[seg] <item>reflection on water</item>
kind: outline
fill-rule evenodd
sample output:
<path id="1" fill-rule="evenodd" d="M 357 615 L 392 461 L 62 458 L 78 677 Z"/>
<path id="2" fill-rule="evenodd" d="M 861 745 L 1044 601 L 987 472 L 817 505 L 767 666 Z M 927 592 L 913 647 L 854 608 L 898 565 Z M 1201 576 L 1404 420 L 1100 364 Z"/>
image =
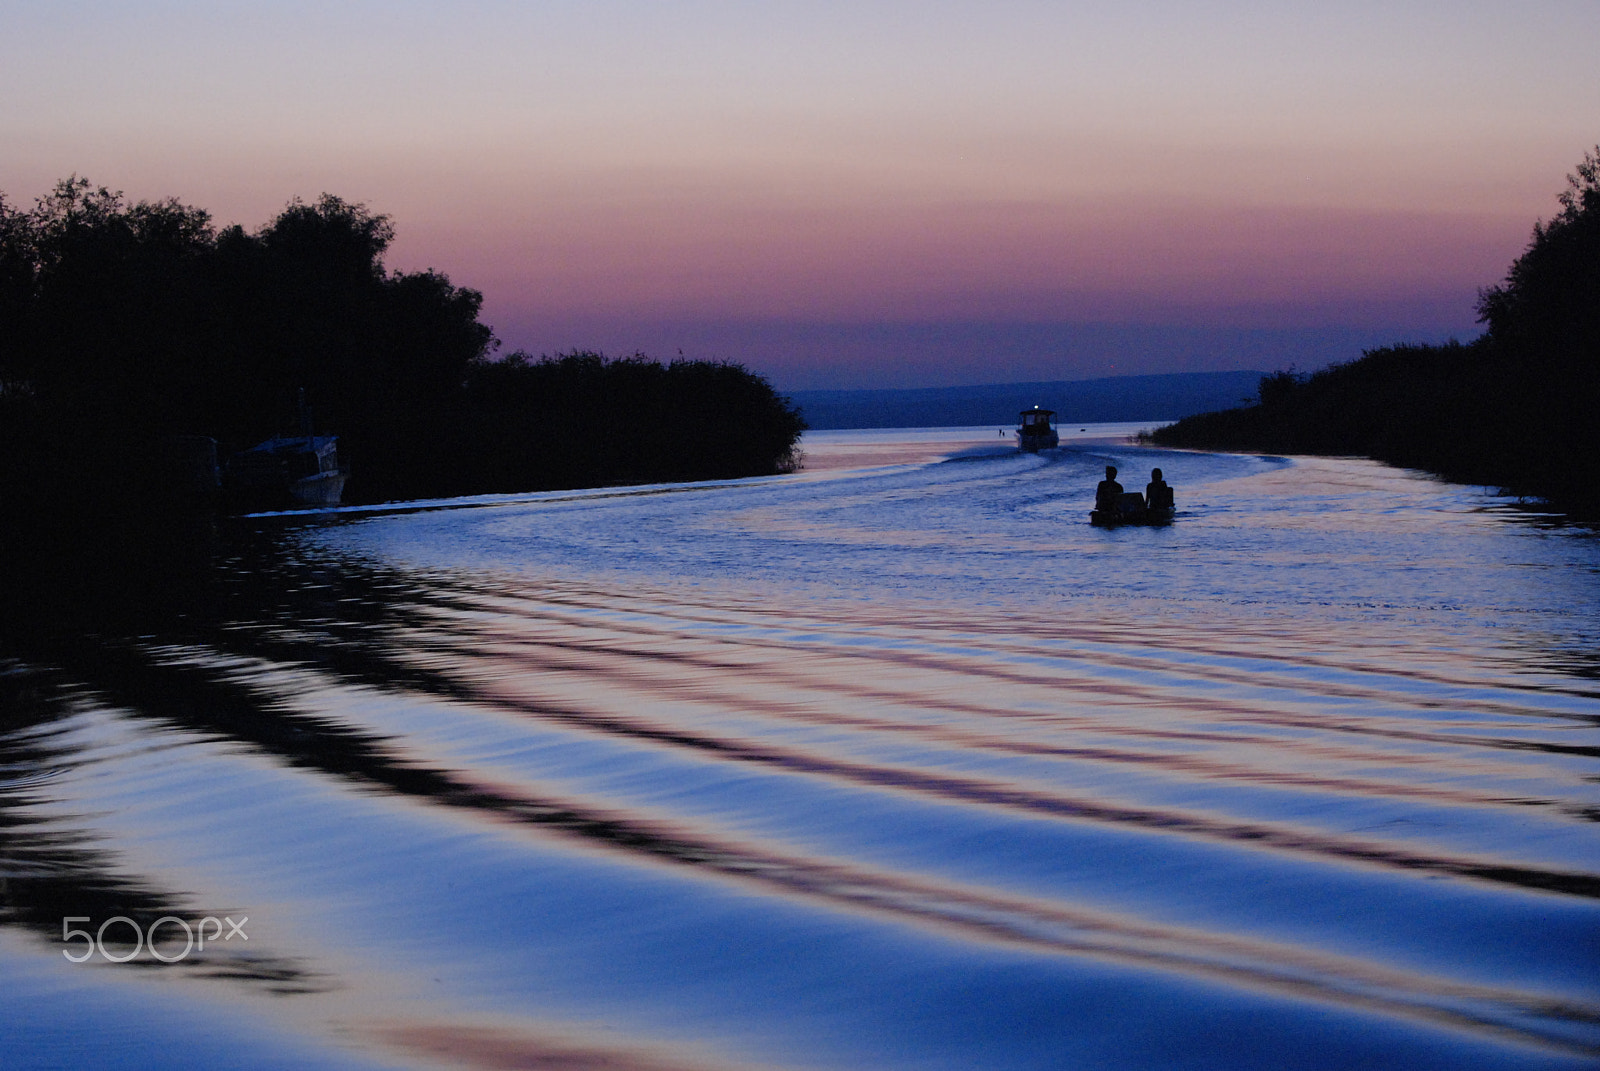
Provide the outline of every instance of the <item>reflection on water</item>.
<path id="1" fill-rule="evenodd" d="M 0 996 L 13 1054 L 30 1062 L 173 1063 L 176 1043 L 196 1066 L 747 1067 L 1576 1067 L 1600 1063 L 1600 541 L 1459 488 L 1366 462 L 1172 454 L 1084 440 L 1032 457 L 975 434 L 839 434 L 809 449 L 870 468 L 704 486 L 507 496 L 446 507 L 265 519 L 232 536 L 199 591 L 90 641 L 46 633 L 14 640 L 0 685 L 0 961 L 26 984 Z M 192 919 L 249 916 L 249 942 L 216 942 L 174 964 L 63 961 L 61 918 Z M 1177 490 L 1180 516 L 1170 529 L 1101 530 L 1085 523 L 1094 481 L 1108 459 L 1132 474 L 1160 464 Z"/>

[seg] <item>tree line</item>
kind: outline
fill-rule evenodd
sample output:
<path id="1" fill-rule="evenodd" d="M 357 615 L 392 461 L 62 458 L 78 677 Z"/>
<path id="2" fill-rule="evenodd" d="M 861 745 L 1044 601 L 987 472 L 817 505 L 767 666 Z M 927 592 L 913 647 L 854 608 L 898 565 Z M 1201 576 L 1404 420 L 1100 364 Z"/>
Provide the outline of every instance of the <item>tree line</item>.
<path id="1" fill-rule="evenodd" d="M 1600 516 L 1600 148 L 1587 153 L 1558 198 L 1560 209 L 1550 220 L 1537 223 L 1527 247 L 1500 283 L 1481 290 L 1476 312 L 1485 329 L 1476 340 L 1435 345 L 1395 345 L 1366 351 L 1361 358 L 1306 375 L 1283 370 L 1261 379 L 1255 405 L 1190 417 L 1152 433 L 1151 440 L 1167 446 L 1335 455 L 1365 455 L 1399 466 L 1428 470 L 1454 481 L 1494 486 L 1519 495 L 1540 498 L 1577 515 Z"/>
<path id="2" fill-rule="evenodd" d="M 258 231 L 216 226 L 207 211 L 172 200 L 130 203 L 121 195 L 74 176 L 25 209 L 0 197 L 0 504 L 11 521 L 71 529 L 156 516 L 183 505 L 182 481 L 172 479 L 175 437 L 209 436 L 226 456 L 271 436 L 297 430 L 296 399 L 307 398 L 318 433 L 336 433 L 351 470 L 345 500 L 363 502 L 612 483 L 760 475 L 792 468 L 803 420 L 764 378 L 734 363 L 680 360 L 663 364 L 638 355 L 614 361 L 596 353 L 497 358 L 494 333 L 479 320 L 483 296 L 435 271 L 391 272 L 382 260 L 395 234 L 390 218 L 328 194 L 310 203 L 296 200 Z"/>

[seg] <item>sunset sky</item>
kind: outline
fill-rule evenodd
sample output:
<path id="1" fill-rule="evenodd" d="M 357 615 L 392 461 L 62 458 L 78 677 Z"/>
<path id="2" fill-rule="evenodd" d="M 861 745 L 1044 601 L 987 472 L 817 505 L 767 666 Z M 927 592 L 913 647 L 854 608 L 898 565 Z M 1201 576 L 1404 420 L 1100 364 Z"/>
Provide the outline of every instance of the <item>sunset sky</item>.
<path id="1" fill-rule="evenodd" d="M 0 3 L 0 192 L 24 205 L 74 172 L 139 199 L 172 196 L 254 229 L 295 197 L 331 192 L 392 215 L 399 233 L 389 266 L 437 269 L 485 293 L 485 316 L 505 345 L 541 353 L 580 347 L 741 360 L 785 388 L 938 385 L 1225 368 L 1316 367 L 1381 342 L 1473 336 L 1476 289 L 1499 280 L 1585 150 L 1600 140 L 1600 2 L 1553 2 L 925 3 L 233 3 Z"/>

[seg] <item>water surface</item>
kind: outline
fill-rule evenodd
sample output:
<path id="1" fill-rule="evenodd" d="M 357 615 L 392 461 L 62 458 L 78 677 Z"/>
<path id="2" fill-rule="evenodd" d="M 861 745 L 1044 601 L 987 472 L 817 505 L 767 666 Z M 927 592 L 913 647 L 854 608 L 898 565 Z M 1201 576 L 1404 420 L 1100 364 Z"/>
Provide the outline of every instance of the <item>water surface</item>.
<path id="1" fill-rule="evenodd" d="M 0 750 L 0 1029 L 17 1065 L 639 1068 L 1555 1068 L 1600 1064 L 1600 539 L 1483 493 L 1366 461 L 1188 454 L 1129 447 L 1096 428 L 1068 432 L 1061 450 L 1022 456 L 992 429 L 816 434 L 807 471 L 774 479 L 516 496 L 258 520 L 232 535 L 195 606 L 78 642 L 18 646 L 5 664 Z M 172 962 L 65 963 L 60 919 L 248 917 L 248 935 Z M 1158 464 L 1178 492 L 1173 526 L 1104 531 L 1086 525 L 1093 485 L 1109 461 L 1133 488 Z"/>

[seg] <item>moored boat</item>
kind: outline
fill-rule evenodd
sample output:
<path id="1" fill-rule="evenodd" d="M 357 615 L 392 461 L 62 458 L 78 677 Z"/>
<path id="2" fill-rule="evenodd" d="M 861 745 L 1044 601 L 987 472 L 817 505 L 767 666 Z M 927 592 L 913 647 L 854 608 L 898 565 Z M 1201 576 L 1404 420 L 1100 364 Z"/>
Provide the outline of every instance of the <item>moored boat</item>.
<path id="1" fill-rule="evenodd" d="M 268 509 L 300 506 L 339 505 L 347 474 L 340 467 L 336 436 L 303 435 L 271 438 L 233 456 L 227 467 L 227 485 L 230 494 L 243 508 Z"/>

